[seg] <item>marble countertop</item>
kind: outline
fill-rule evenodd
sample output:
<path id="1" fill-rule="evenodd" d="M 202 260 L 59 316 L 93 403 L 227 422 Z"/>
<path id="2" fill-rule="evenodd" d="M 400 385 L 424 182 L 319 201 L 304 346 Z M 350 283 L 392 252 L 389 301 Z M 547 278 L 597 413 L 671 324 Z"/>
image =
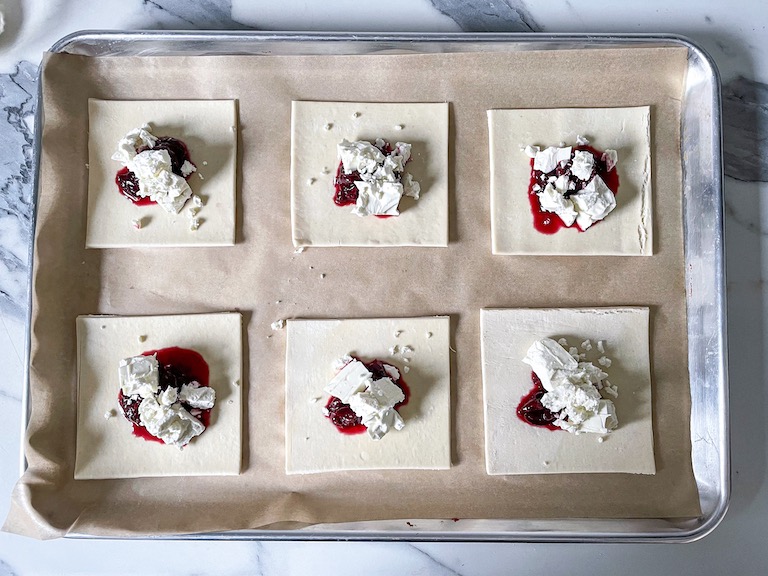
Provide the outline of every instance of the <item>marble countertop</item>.
<path id="1" fill-rule="evenodd" d="M 729 513 L 715 532 L 701 541 L 686 545 L 470 544 L 109 541 L 67 540 L 40 542 L 0 532 L 0 575 L 77 573 L 82 574 L 163 574 L 214 573 L 228 574 L 343 573 L 364 569 L 366 574 L 489 574 L 498 572 L 553 573 L 592 574 L 605 572 L 701 574 L 762 573 L 768 568 L 768 483 L 766 477 L 768 399 L 764 385 L 766 369 L 766 286 L 763 273 L 768 271 L 768 249 L 763 250 L 768 229 L 768 183 L 768 13 L 762 0 L 745 0 L 737 6 L 714 0 L 676 3 L 652 0 L 631 5 L 601 1 L 586 3 L 537 3 L 520 0 L 394 0 L 384 4 L 362 4 L 354 0 L 314 3 L 298 0 L 209 0 L 195 3 L 182 0 L 104 0 L 95 4 L 79 0 L 0 0 L 4 29 L 0 37 L 0 220 L 0 367 L 0 494 L 9 495 L 18 475 L 22 389 L 29 271 L 28 250 L 32 232 L 32 150 L 37 68 L 43 52 L 61 37 L 80 29 L 231 29 L 363 31 L 666 32 L 686 35 L 708 50 L 719 66 L 723 83 L 728 321 L 730 352 L 733 494 Z M 0 499 L 0 517 L 6 516 L 8 497 Z"/>

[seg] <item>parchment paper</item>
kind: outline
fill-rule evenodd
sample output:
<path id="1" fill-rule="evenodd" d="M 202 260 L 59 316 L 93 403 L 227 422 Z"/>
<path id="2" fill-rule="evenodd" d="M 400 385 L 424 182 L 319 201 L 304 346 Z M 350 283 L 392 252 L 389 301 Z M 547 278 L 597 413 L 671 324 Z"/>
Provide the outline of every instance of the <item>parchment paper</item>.
<path id="1" fill-rule="evenodd" d="M 30 467 L 16 486 L 6 530 L 48 539 L 74 531 L 102 535 L 177 533 L 264 527 L 277 523 L 305 524 L 403 518 L 675 517 L 699 514 L 697 492 L 691 468 L 689 418 L 690 411 L 681 220 L 680 101 L 686 65 L 685 48 L 612 50 L 414 55 L 95 58 L 47 54 L 42 69 L 44 118 L 41 174 L 35 249 L 30 380 L 31 412 L 25 448 Z M 657 475 L 620 474 L 491 477 L 485 474 L 479 326 L 480 307 L 581 307 L 596 305 L 643 305 L 651 308 L 653 402 Z M 243 475 L 229 478 L 155 478 L 74 482 L 75 421 L 75 317 L 80 314 L 169 314 L 237 310 L 244 314 L 247 400 Z M 272 332 L 270 322 L 283 317 L 323 318 L 417 316 L 451 314 L 452 322 L 453 469 L 446 471 L 379 471 L 286 476 L 284 472 L 284 332 Z M 487 108 L 598 107 L 651 105 L 655 244 L 652 258 L 491 256 L 490 244 Z M 290 105 L 292 100 L 451 102 L 450 246 L 446 248 L 313 248 L 295 255 L 291 243 L 289 198 Z M 86 250 L 84 246 L 87 178 L 87 98 L 114 99 L 238 99 L 241 131 L 237 246 L 224 248 Z M 387 282 L 369 282 L 384 274 Z"/>

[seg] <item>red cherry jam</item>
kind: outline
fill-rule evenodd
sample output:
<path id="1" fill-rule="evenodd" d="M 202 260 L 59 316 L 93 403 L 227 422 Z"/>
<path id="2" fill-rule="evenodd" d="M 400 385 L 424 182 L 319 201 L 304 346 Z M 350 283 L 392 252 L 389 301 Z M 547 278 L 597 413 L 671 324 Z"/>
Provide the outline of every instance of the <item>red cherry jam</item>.
<path id="1" fill-rule="evenodd" d="M 342 402 L 339 398 L 331 396 L 326 404 L 327 416 L 341 433 L 353 435 L 365 432 L 366 428 L 359 417 L 353 411 L 348 404 Z M 371 372 L 373 380 L 378 380 L 384 378 L 391 378 L 384 368 L 385 362 L 377 359 L 370 362 L 363 362 L 366 368 Z M 395 405 L 396 410 L 408 403 L 410 396 L 410 390 L 402 377 L 402 373 L 399 369 L 400 378 L 392 382 L 401 389 L 405 397 L 403 401 Z"/>
<path id="2" fill-rule="evenodd" d="M 184 142 L 175 138 L 169 137 L 159 137 L 152 147 L 144 146 L 137 148 L 136 152 L 140 153 L 147 150 L 167 150 L 171 161 L 171 169 L 174 174 L 184 177 L 182 173 L 181 168 L 186 160 L 191 163 L 188 148 Z M 134 173 L 125 166 L 116 173 L 115 181 L 119 191 L 136 205 L 144 205 L 155 204 L 155 202 L 148 198 L 139 196 L 139 183 Z M 185 177 L 188 180 L 191 174 Z"/>
<path id="3" fill-rule="evenodd" d="M 521 400 L 516 411 L 518 417 L 529 425 L 546 428 L 550 430 L 560 430 L 562 429 L 553 424 L 557 417 L 541 403 L 541 399 L 546 392 L 540 380 L 536 374 L 532 371 L 531 376 L 533 387 Z"/>
<path id="4" fill-rule="evenodd" d="M 538 184 L 542 190 L 546 187 L 549 177 L 558 177 L 564 174 L 569 174 L 569 181 L 575 185 L 574 189 L 565 194 L 566 198 L 578 193 L 597 175 L 602 179 L 615 196 L 618 192 L 619 182 L 618 172 L 615 165 L 611 170 L 607 169 L 606 163 L 602 158 L 604 153 L 588 145 L 579 145 L 572 148 L 572 154 L 577 151 L 587 151 L 595 158 L 592 172 L 587 180 L 581 180 L 570 173 L 572 165 L 572 158 L 564 165 L 558 164 L 555 170 L 548 173 L 533 169 L 534 159 L 530 159 L 531 171 L 531 176 L 528 189 L 528 197 L 534 221 L 534 228 L 544 234 L 553 234 L 566 226 L 557 214 L 545 211 L 541 209 L 538 195 L 533 187 Z M 574 227 L 581 232 L 584 232 L 575 222 Z"/>
<path id="5" fill-rule="evenodd" d="M 362 180 L 358 171 L 353 171 L 348 174 L 344 173 L 343 164 L 340 160 L 334 180 L 334 203 L 338 206 L 345 206 L 355 204 L 358 197 L 358 189 L 353 182 Z M 376 146 L 386 157 L 393 153 L 393 149 L 387 141 L 382 140 L 383 144 Z"/>
<path id="6" fill-rule="evenodd" d="M 197 351 L 176 347 L 170 347 L 157 350 L 146 351 L 141 354 L 147 356 L 155 355 L 158 361 L 159 387 L 161 391 L 171 387 L 181 390 L 182 385 L 196 382 L 202 387 L 209 387 L 209 366 Z M 163 441 L 149 433 L 142 424 L 138 410 L 142 399 L 139 395 L 125 397 L 120 389 L 118 393 L 118 400 L 124 416 L 133 424 L 133 434 L 146 440 L 163 443 Z M 182 402 L 181 405 L 202 423 L 206 428 L 209 426 L 211 409 L 195 409 Z"/>

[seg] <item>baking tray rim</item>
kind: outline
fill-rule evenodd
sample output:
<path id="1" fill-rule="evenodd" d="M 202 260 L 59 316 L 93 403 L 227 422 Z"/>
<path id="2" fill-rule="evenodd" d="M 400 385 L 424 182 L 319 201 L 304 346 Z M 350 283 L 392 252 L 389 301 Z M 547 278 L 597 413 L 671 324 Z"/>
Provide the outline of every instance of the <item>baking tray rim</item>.
<path id="1" fill-rule="evenodd" d="M 246 530 L 192 534 L 140 535 L 118 539 L 136 538 L 154 540 L 196 539 L 222 540 L 394 541 L 447 542 L 584 542 L 597 543 L 693 542 L 709 534 L 720 524 L 728 509 L 731 491 L 730 448 L 725 291 L 722 140 L 720 78 L 716 63 L 703 48 L 685 36 L 674 34 L 628 33 L 419 33 L 260 31 L 186 31 L 149 30 L 139 31 L 81 30 L 64 36 L 48 50 L 54 53 L 70 52 L 84 42 L 149 41 L 178 42 L 182 40 L 204 42 L 215 40 L 279 43 L 286 42 L 311 43 L 407 43 L 410 49 L 429 43 L 461 45 L 478 44 L 492 45 L 517 44 L 547 49 L 583 49 L 631 47 L 654 44 L 688 48 L 690 63 L 693 57 L 704 67 L 712 89 L 710 104 L 712 151 L 711 192 L 716 196 L 711 206 L 714 236 L 714 311 L 718 330 L 707 339 L 715 348 L 713 383 L 716 389 L 717 415 L 717 496 L 710 511 L 692 519 L 544 519 L 520 520 L 528 524 L 542 524 L 537 530 L 500 530 L 478 531 L 400 529 L 372 530 Z M 30 415 L 30 367 L 34 250 L 39 188 L 42 126 L 44 115 L 42 104 L 42 82 L 38 81 L 35 118 L 32 233 L 28 249 L 30 268 L 26 325 L 25 368 L 22 397 L 20 473 L 27 469 L 24 449 L 26 430 Z M 688 310 L 689 360 L 693 360 L 691 345 L 691 304 L 688 298 L 692 282 L 686 221 L 687 183 L 686 157 L 683 153 L 683 191 L 684 247 L 686 266 L 686 301 Z M 574 522 L 600 524 L 639 522 L 643 524 L 657 522 L 661 525 L 655 530 L 588 530 L 572 531 L 550 528 Z M 116 539 L 72 532 L 65 536 L 72 539 Z M 681 112 L 681 143 L 684 138 L 683 114 Z M 693 397 L 694 384 L 691 376 L 691 392 Z M 675 528 L 665 523 L 679 523 Z"/>

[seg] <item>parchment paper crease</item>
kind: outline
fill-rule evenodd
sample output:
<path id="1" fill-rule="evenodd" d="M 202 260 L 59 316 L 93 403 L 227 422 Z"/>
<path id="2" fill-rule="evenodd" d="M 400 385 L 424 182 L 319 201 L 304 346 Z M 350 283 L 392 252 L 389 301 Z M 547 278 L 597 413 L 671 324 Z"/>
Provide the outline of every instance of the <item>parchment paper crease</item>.
<path id="1" fill-rule="evenodd" d="M 675 517 L 699 514 L 697 491 L 691 469 L 684 280 L 681 221 L 680 101 L 686 64 L 686 49 L 591 50 L 587 59 L 578 51 L 414 55 L 95 58 L 47 54 L 42 69 L 44 118 L 34 267 L 30 381 L 31 413 L 25 447 L 29 468 L 16 487 L 6 530 L 48 539 L 71 531 L 103 535 L 178 533 L 262 527 L 290 522 L 303 524 L 405 518 Z M 564 306 L 646 305 L 651 308 L 653 400 L 657 475 L 486 476 L 484 462 L 479 320 L 480 307 Z M 240 310 L 246 323 L 247 425 L 243 474 L 238 477 L 154 478 L 106 481 L 74 481 L 75 415 L 75 317 L 80 314 L 172 314 Z M 284 332 L 273 333 L 269 324 L 279 318 L 424 316 L 450 313 L 453 326 L 453 468 L 448 471 L 381 471 L 289 476 L 284 475 L 283 389 Z M 655 244 L 652 258 L 491 256 L 486 109 L 501 108 L 637 106 L 651 105 Z M 290 102 L 294 99 L 317 100 L 451 102 L 450 244 L 449 248 L 313 249 L 295 255 L 291 243 L 289 200 Z M 87 98 L 114 99 L 238 99 L 241 131 L 240 187 L 237 246 L 224 248 L 84 250 L 87 177 Z"/>

